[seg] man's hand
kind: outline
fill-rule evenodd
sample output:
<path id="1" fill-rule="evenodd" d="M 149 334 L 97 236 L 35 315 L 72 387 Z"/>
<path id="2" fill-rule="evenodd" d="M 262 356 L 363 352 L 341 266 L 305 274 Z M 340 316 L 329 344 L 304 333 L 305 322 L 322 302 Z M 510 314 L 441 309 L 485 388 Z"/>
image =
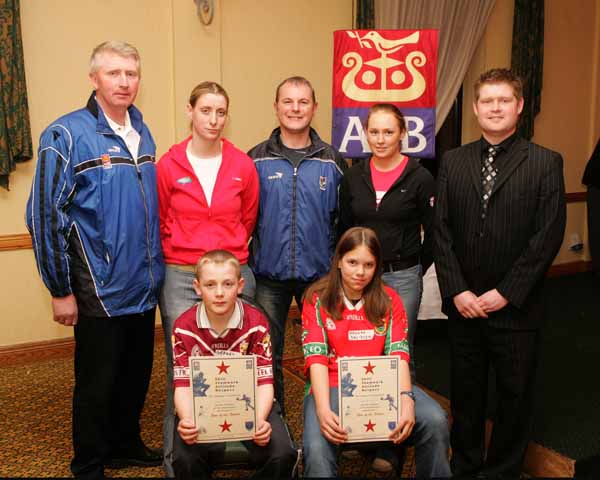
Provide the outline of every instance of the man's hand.
<path id="1" fill-rule="evenodd" d="M 319 422 L 321 431 L 324 437 L 330 442 L 336 445 L 343 443 L 347 441 L 347 432 L 340 428 L 339 423 L 339 418 L 331 409 L 327 408 L 326 411 L 320 412 L 317 411 L 317 415 Z"/>
<path id="2" fill-rule="evenodd" d="M 402 401 L 401 408 L 401 415 L 399 419 L 398 426 L 393 430 L 389 436 L 389 439 L 393 441 L 393 443 L 398 444 L 406 440 L 411 433 L 415 424 L 415 409 L 414 401 L 409 397 L 402 395 L 401 397 Z"/>
<path id="3" fill-rule="evenodd" d="M 269 443 L 272 431 L 272 427 L 271 427 L 270 423 L 265 420 L 258 422 L 257 429 L 253 437 L 254 443 L 262 447 L 266 446 Z"/>
<path id="4" fill-rule="evenodd" d="M 52 297 L 52 305 L 54 317 L 54 321 L 55 321 L 66 326 L 73 326 L 77 324 L 78 314 L 77 302 L 73 294 L 63 297 Z"/>
<path id="5" fill-rule="evenodd" d="M 453 301 L 457 309 L 462 316 L 466 318 L 487 318 L 487 314 L 478 302 L 478 297 L 471 291 L 467 290 L 462 292 L 454 297 Z"/>
<path id="6" fill-rule="evenodd" d="M 497 289 L 493 289 L 486 292 L 477 298 L 477 301 L 480 307 L 487 313 L 495 312 L 503 308 L 508 304 L 508 300 L 499 293 Z"/>
<path id="7" fill-rule="evenodd" d="M 185 443 L 189 445 L 193 445 L 194 444 L 198 434 L 198 428 L 194 424 L 194 422 L 190 419 L 181 419 L 178 424 L 177 429 L 180 436 Z"/>

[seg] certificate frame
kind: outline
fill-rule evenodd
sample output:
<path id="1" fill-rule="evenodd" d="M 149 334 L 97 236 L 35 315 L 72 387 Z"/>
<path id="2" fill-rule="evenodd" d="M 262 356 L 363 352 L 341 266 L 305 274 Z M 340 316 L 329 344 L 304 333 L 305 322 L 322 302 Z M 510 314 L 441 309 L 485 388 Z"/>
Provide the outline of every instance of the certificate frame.
<path id="1" fill-rule="evenodd" d="M 228 355 L 226 356 L 193 356 L 189 358 L 189 370 L 194 424 L 200 428 L 195 443 L 210 443 L 232 441 L 251 440 L 256 430 L 256 392 L 257 384 L 256 355 Z"/>
<path id="2" fill-rule="evenodd" d="M 338 358 L 338 398 L 340 425 L 348 434 L 348 443 L 359 442 L 389 441 L 389 435 L 397 427 L 401 413 L 400 390 L 398 379 L 399 364 L 401 360 L 397 355 L 387 356 L 344 357 Z"/>

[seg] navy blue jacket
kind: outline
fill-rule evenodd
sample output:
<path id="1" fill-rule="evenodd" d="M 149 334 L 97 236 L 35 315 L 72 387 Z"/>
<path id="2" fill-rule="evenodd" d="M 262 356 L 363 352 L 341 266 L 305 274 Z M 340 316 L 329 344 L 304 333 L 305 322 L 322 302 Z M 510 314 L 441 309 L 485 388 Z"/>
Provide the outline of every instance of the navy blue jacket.
<path id="1" fill-rule="evenodd" d="M 26 222 L 31 235 L 38 268 L 44 282 L 53 297 L 75 294 L 80 313 L 90 316 L 114 316 L 140 313 L 155 306 L 164 275 L 164 266 L 160 244 L 155 163 L 155 143 L 138 110 L 131 105 L 129 111 L 132 127 L 141 135 L 137 165 L 123 140 L 114 133 L 92 94 L 86 107 L 63 116 L 50 125 L 41 135 L 36 170 L 26 212 Z"/>
<path id="2" fill-rule="evenodd" d="M 260 180 L 260 202 L 258 219 L 252 243 L 250 264 L 255 274 L 274 280 L 289 280 L 312 281 L 324 275 L 329 269 L 337 237 L 338 205 L 338 189 L 347 165 L 341 155 L 330 145 L 322 141 L 314 129 L 310 131 L 311 144 L 305 156 L 296 167 L 283 153 L 279 127 L 272 132 L 269 139 L 247 152 L 254 160 Z"/>

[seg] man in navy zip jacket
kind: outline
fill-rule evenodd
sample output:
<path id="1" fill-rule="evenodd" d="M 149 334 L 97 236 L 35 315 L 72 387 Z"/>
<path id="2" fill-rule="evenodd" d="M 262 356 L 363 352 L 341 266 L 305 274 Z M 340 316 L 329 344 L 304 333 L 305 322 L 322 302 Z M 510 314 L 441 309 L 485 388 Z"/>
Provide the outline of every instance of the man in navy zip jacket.
<path id="1" fill-rule="evenodd" d="M 154 466 L 163 462 L 161 453 L 146 447 L 141 439 L 139 421 L 149 383 L 152 366 L 155 312 L 159 290 L 164 276 L 164 265 L 160 246 L 155 166 L 155 144 L 140 112 L 132 105 L 138 91 L 140 76 L 140 58 L 136 48 L 123 42 L 109 41 L 98 45 L 92 53 L 89 74 L 94 90 L 85 108 L 69 113 L 53 122 L 41 135 L 36 170 L 26 212 L 27 225 L 31 235 L 39 272 L 52 297 L 54 320 L 61 324 L 74 327 L 75 345 L 75 385 L 73 397 L 73 436 L 74 456 L 71 463 L 72 473 L 79 478 L 104 478 L 104 467 L 121 468 L 129 465 Z"/>
<path id="2" fill-rule="evenodd" d="M 258 219 L 251 246 L 251 266 L 256 278 L 256 300 L 266 311 L 270 320 L 274 363 L 275 395 L 283 410 L 284 404 L 283 376 L 281 366 L 284 343 L 285 324 L 292 298 L 301 306 L 305 288 L 328 271 L 336 240 L 338 213 L 338 188 L 347 165 L 339 153 L 330 145 L 322 141 L 310 124 L 318 106 L 312 85 L 304 77 L 289 77 L 277 86 L 274 107 L 280 126 L 273 131 L 270 138 L 251 149 L 248 153 L 254 160 L 260 180 L 260 201 Z"/>

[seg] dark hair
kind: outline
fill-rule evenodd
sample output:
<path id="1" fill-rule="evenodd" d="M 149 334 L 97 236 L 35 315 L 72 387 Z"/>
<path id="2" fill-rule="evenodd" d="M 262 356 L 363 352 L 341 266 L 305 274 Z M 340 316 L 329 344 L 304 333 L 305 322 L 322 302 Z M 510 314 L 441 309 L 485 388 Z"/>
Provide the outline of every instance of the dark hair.
<path id="1" fill-rule="evenodd" d="M 406 122 L 405 118 L 403 114 L 398 107 L 392 104 L 388 103 L 378 103 L 373 105 L 369 108 L 367 117 L 365 121 L 365 129 L 367 129 L 370 118 L 372 114 L 380 112 L 388 113 L 394 116 L 398 122 L 401 133 L 406 132 Z"/>
<path id="2" fill-rule="evenodd" d="M 385 291 L 381 276 L 383 263 L 380 243 L 374 231 L 365 227 L 352 227 L 344 233 L 337 244 L 329 273 L 308 287 L 304 297 L 312 304 L 314 294 L 318 295 L 322 306 L 334 320 L 340 320 L 342 316 L 343 304 L 343 287 L 339 263 L 346 254 L 361 245 L 365 245 L 376 261 L 376 269 L 372 279 L 363 291 L 363 298 L 367 319 L 373 324 L 377 326 L 381 325 L 390 308 L 391 300 L 389 296 Z"/>
<path id="3" fill-rule="evenodd" d="M 474 93 L 475 101 L 479 100 L 479 94 L 482 84 L 490 84 L 507 83 L 512 87 L 514 96 L 518 100 L 522 99 L 523 91 L 523 86 L 521 78 L 509 69 L 503 68 L 494 68 L 482 73 L 475 83 L 474 86 Z"/>
<path id="4" fill-rule="evenodd" d="M 316 97 L 314 89 L 312 85 L 309 80 L 304 77 L 300 76 L 293 76 L 283 80 L 277 87 L 276 90 L 275 102 L 278 102 L 279 98 L 280 89 L 286 84 L 291 84 L 296 86 L 301 85 L 308 87 L 310 89 L 313 103 L 316 103 Z"/>
<path id="5" fill-rule="evenodd" d="M 195 86 L 191 93 L 189 100 L 189 104 L 194 108 L 197 101 L 202 95 L 210 93 L 223 96 L 225 98 L 228 110 L 229 106 L 229 98 L 227 93 L 223 87 L 219 84 L 215 82 L 211 81 L 205 81 Z"/>

